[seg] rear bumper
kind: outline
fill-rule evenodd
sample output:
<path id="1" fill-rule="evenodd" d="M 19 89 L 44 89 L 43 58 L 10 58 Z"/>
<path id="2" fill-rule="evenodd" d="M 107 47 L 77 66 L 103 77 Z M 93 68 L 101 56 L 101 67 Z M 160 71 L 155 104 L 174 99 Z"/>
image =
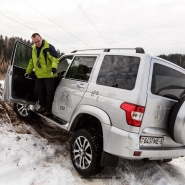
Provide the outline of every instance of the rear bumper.
<path id="1" fill-rule="evenodd" d="M 138 158 L 137 159 L 149 158 L 150 160 L 165 159 L 171 159 L 185 156 L 185 149 L 175 148 L 177 149 L 173 149 L 157 150 L 138 150 L 136 151 L 141 151 L 141 155 L 136 157 Z M 132 154 L 133 151 L 134 153 L 134 151 L 130 149 Z"/>
<path id="2" fill-rule="evenodd" d="M 139 134 L 127 132 L 123 130 L 113 127 L 106 125 L 105 124 L 103 129 L 104 139 L 104 151 L 119 157 L 128 159 L 137 160 L 141 159 L 148 158 L 151 160 L 164 159 L 171 159 L 180 157 L 185 156 L 185 146 L 181 147 L 165 148 L 156 148 L 149 149 L 151 148 L 144 149 L 146 148 L 140 148 L 139 143 Z M 141 152 L 140 156 L 134 156 L 134 152 Z"/>

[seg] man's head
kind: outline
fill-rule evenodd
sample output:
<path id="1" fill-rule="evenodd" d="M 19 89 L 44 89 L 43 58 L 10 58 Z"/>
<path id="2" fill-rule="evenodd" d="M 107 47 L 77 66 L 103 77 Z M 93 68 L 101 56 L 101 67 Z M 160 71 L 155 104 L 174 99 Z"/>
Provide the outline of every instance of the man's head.
<path id="1" fill-rule="evenodd" d="M 34 35 L 33 33 L 31 37 L 33 42 L 36 46 L 37 47 L 41 47 L 42 43 L 42 39 L 43 40 L 41 36 L 37 33 L 34 33 Z"/>

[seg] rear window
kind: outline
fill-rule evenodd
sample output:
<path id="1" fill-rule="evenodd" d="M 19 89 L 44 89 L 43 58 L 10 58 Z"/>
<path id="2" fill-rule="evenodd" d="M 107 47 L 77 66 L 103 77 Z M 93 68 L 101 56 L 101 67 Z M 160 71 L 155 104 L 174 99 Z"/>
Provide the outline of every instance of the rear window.
<path id="1" fill-rule="evenodd" d="M 152 93 L 157 95 L 166 97 L 174 99 L 179 99 L 184 91 L 185 89 L 185 74 L 182 73 L 176 70 L 166 66 L 156 63 L 155 62 L 153 69 L 152 82 L 151 87 L 151 91 Z"/>
<path id="2" fill-rule="evenodd" d="M 103 60 L 97 80 L 97 84 L 106 86 L 119 88 L 123 89 L 130 90 L 134 89 L 136 81 L 138 70 L 140 62 L 140 58 L 138 57 L 129 56 L 113 55 L 106 55 Z"/>

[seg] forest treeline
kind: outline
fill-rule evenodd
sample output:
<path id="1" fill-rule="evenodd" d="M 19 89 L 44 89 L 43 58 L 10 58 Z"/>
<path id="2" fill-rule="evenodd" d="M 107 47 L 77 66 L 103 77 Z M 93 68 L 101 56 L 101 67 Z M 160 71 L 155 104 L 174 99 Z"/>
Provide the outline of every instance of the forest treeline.
<path id="1" fill-rule="evenodd" d="M 161 58 L 169 61 L 182 67 L 183 68 L 185 68 L 185 54 L 172 54 L 166 55 L 162 54 L 162 55 L 157 56 Z"/>
<path id="2" fill-rule="evenodd" d="M 0 73 L 5 73 L 7 69 L 9 61 L 10 61 L 12 52 L 13 50 L 14 45 L 16 41 L 17 40 L 21 41 L 25 43 L 30 46 L 34 45 L 33 44 L 30 40 L 26 40 L 19 37 L 12 37 L 8 38 L 7 36 L 3 37 L 4 36 L 0 35 Z M 183 54 L 172 54 L 166 55 L 162 54 L 157 57 L 159 57 L 165 59 L 182 67 L 185 68 L 185 55 Z M 58 55 L 59 57 L 65 53 L 61 52 L 60 52 L 59 48 L 58 50 L 57 48 Z"/>
<path id="3" fill-rule="evenodd" d="M 26 40 L 19 37 L 10 37 L 10 38 L 6 36 L 0 35 L 0 73 L 5 73 L 7 69 L 9 62 L 11 58 L 11 56 L 14 46 L 15 42 L 18 40 L 25 43 L 30 46 L 34 45 L 33 44 L 30 40 Z M 59 57 L 65 53 L 61 52 L 60 51 L 58 48 L 57 51 Z"/>
<path id="4" fill-rule="evenodd" d="M 8 38 L 7 36 L 3 37 L 4 36 L 0 35 L 0 61 L 1 65 L 3 63 L 8 63 L 11 57 L 11 54 L 13 50 L 14 45 L 16 40 L 19 40 L 28 44 L 29 45 L 31 45 L 31 42 L 29 41 L 23 40 L 23 39 L 18 37 L 14 37 Z"/>

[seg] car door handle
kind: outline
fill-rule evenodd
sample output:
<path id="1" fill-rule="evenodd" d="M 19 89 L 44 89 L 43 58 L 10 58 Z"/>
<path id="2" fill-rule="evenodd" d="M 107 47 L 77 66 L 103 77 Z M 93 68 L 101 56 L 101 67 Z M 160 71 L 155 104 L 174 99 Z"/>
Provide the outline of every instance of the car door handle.
<path id="1" fill-rule="evenodd" d="M 77 84 L 78 89 L 79 88 L 83 88 L 83 90 L 86 86 L 83 84 Z"/>

